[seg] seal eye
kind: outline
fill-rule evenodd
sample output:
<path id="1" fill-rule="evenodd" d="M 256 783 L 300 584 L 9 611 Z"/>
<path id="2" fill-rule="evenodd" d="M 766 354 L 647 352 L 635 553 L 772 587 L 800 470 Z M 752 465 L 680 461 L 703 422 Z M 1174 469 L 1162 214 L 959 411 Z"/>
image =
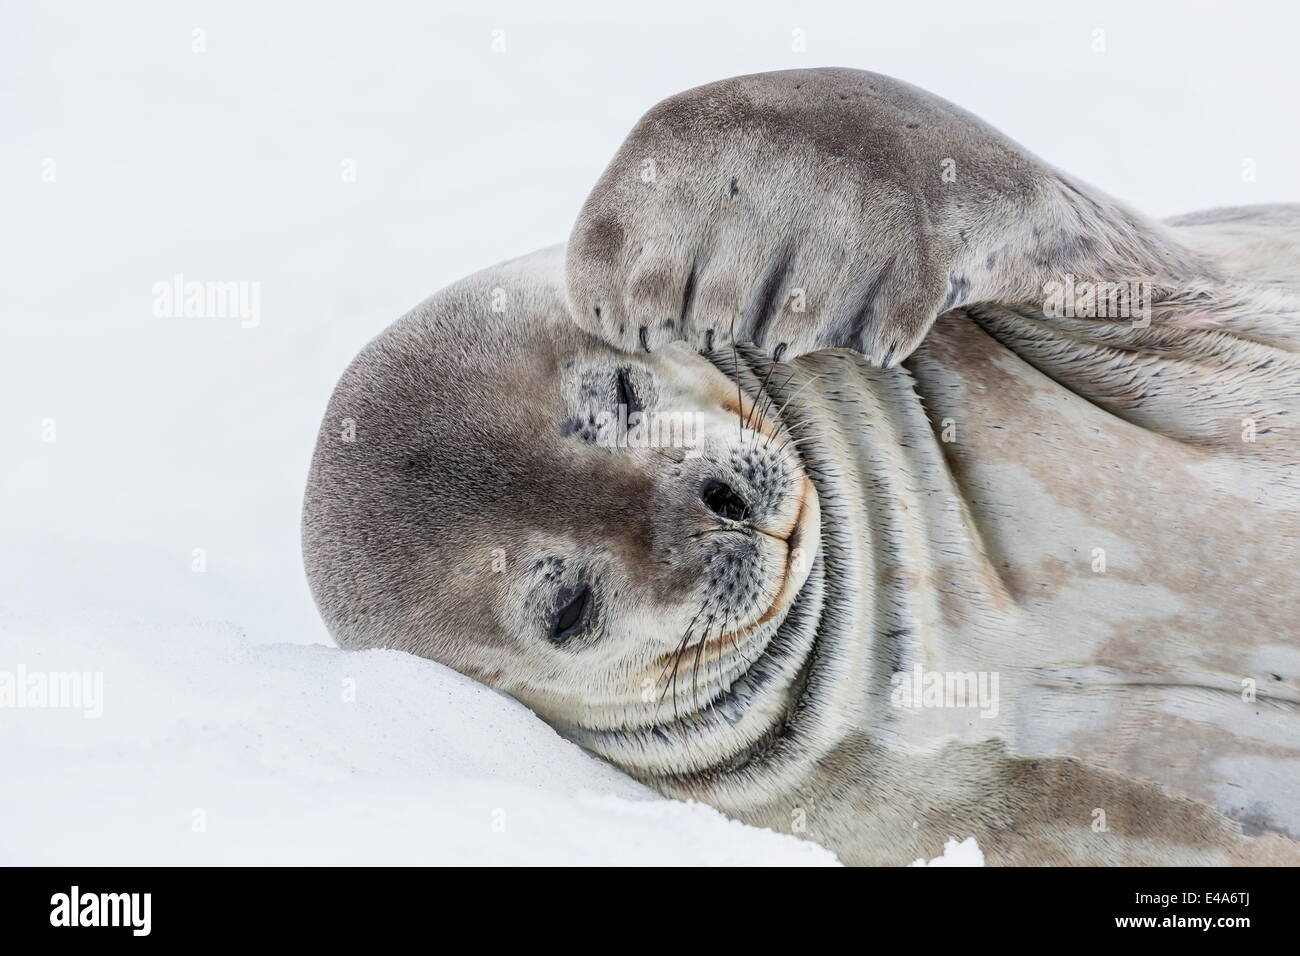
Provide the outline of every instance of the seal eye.
<path id="1" fill-rule="evenodd" d="M 626 409 L 626 422 L 629 429 L 639 424 L 644 407 L 640 401 L 631 383 L 630 376 L 630 370 L 626 368 L 620 368 L 615 373 L 615 393 L 616 405 Z"/>
<path id="2" fill-rule="evenodd" d="M 576 587 L 561 590 L 558 601 L 559 607 L 552 620 L 549 633 L 550 640 L 555 643 L 563 643 L 585 629 L 589 618 L 590 594 L 590 586 L 580 585 Z"/>

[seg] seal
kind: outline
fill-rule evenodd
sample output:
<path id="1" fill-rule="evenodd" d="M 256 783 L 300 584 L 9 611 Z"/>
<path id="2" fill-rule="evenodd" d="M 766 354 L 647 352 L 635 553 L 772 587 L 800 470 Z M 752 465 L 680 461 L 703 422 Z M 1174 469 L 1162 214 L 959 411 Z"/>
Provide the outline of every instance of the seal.
<path id="1" fill-rule="evenodd" d="M 1296 596 L 1297 489 L 1288 474 L 1300 450 L 1290 423 L 1300 399 L 1295 317 L 1300 299 L 1300 213 L 1291 207 L 1222 211 L 1158 226 L 1048 167 L 954 106 L 884 77 L 838 69 L 739 78 L 676 96 L 643 118 L 588 200 L 568 245 L 493 267 L 435 295 L 369 343 L 344 374 L 326 410 L 308 480 L 302 537 L 309 582 L 326 623 L 342 647 L 395 647 L 442 662 L 519 698 L 570 739 L 668 795 L 705 801 L 742 820 L 815 839 L 851 863 L 892 864 L 935 855 L 948 837 L 976 836 L 989 863 L 1293 863 L 1300 859 L 1300 648 L 1289 609 Z M 1123 315 L 1091 314 L 1101 282 L 1117 283 Z M 922 184 L 954 159 L 957 193 Z"/>

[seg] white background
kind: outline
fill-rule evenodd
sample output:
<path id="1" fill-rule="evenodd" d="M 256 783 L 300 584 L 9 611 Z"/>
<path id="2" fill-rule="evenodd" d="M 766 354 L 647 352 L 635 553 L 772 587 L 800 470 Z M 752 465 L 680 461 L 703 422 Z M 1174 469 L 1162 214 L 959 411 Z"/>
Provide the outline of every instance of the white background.
<path id="1" fill-rule="evenodd" d="M 335 379 L 359 346 L 405 310 L 451 281 L 494 262 L 563 240 L 584 196 L 637 116 L 663 96 L 736 73 L 831 64 L 877 70 L 932 90 L 980 115 L 1049 161 L 1157 216 L 1228 204 L 1300 200 L 1295 3 L 701 3 L 271 4 L 262 2 L 44 3 L 6 1 L 0 18 L 0 671 L 15 664 L 78 667 L 96 646 L 110 659 L 161 660 L 147 719 L 174 727 L 178 714 L 155 701 L 168 679 L 201 699 L 206 667 L 184 654 L 195 634 L 228 634 L 223 679 L 240 683 L 230 649 L 273 642 L 328 643 L 302 577 L 297 534 L 302 487 L 319 419 Z M 231 318 L 155 318 L 152 287 L 180 273 L 188 280 L 259 283 L 261 324 L 248 330 Z M 43 723 L 27 714 L 24 734 L 0 735 L 0 759 L 56 751 L 26 780 L 53 809 L 84 755 L 84 726 Z M 116 733 L 124 776 L 160 773 L 129 722 Z M 9 820 L 0 853 L 27 858 Z M 140 795 L 100 807 L 107 826 Z M 218 744 L 185 737 L 198 759 Z M 203 549 L 208 571 L 192 573 L 194 549 Z M 199 29 L 207 52 L 192 50 Z"/>

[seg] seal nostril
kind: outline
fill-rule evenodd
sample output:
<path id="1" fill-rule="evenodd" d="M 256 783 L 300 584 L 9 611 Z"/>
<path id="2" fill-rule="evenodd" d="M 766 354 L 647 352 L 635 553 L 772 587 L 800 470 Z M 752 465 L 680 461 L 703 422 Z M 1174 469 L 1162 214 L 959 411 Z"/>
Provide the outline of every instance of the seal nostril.
<path id="1" fill-rule="evenodd" d="M 725 519 L 738 522 L 746 520 L 749 515 L 749 505 L 730 486 L 719 480 L 710 479 L 701 490 L 701 499 L 708 508 L 716 514 Z"/>

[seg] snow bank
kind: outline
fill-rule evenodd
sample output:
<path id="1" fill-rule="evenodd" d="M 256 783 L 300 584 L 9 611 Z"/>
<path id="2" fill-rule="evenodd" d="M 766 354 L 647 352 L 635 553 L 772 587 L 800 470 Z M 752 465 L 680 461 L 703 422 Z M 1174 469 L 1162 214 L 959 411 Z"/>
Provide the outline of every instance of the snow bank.
<path id="1" fill-rule="evenodd" d="M 523 706 L 434 663 L 391 650 L 351 653 L 320 645 L 250 643 L 239 623 L 219 617 L 189 618 L 160 591 L 157 611 L 148 592 L 122 591 L 116 608 L 36 591 L 23 595 L 7 584 L 0 613 L 0 681 L 24 677 L 19 696 L 0 705 L 0 864 L 738 864 L 831 865 L 833 855 L 807 842 L 741 825 L 704 806 L 666 801 L 565 741 Z M 86 699 L 40 700 L 34 687 L 58 674 L 88 675 Z M 161 566 L 147 576 L 163 587 L 181 583 L 182 577 Z M 13 559 L 0 562 L 6 583 L 25 579 Z"/>

